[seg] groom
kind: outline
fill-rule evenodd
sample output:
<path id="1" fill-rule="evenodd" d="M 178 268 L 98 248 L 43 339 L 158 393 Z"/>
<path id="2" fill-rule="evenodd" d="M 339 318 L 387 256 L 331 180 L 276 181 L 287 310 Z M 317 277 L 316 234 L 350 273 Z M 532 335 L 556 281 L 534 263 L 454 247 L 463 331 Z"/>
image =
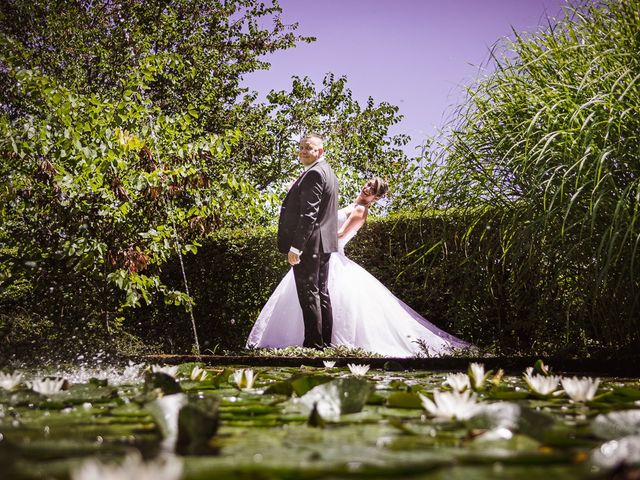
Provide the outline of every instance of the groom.
<path id="1" fill-rule="evenodd" d="M 328 277 L 330 253 L 338 250 L 337 225 L 338 181 L 328 163 L 323 158 L 323 139 L 316 134 L 308 134 L 300 140 L 299 158 L 306 170 L 292 185 L 281 207 L 277 238 L 279 252 L 288 254 L 288 261 L 293 267 L 298 297 L 302 309 L 305 332 L 303 347 L 321 348 L 331 343 L 333 320 L 331 305 L 328 290 Z"/>

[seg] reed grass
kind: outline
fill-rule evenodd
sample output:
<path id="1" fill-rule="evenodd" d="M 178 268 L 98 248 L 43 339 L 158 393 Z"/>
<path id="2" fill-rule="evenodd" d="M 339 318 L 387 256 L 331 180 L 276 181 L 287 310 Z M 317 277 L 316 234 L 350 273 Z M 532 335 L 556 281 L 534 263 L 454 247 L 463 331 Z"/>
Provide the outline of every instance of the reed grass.
<path id="1" fill-rule="evenodd" d="M 514 38 L 492 51 L 493 73 L 474 84 L 432 155 L 431 175 L 425 180 L 431 207 L 463 209 L 474 218 L 464 237 L 475 246 L 468 254 L 487 257 L 487 265 L 500 276 L 508 276 L 512 304 L 522 303 L 512 311 L 521 313 L 523 305 L 537 315 L 535 328 L 554 328 L 567 344 L 574 342 L 620 345 L 638 342 L 640 322 L 640 88 L 640 0 L 608 0 L 567 8 L 565 19 L 550 23 L 548 29 L 528 36 L 514 32 Z M 518 298 L 518 291 L 530 292 L 533 285 L 540 294 L 535 298 Z M 487 294 L 495 294 L 487 284 Z"/>

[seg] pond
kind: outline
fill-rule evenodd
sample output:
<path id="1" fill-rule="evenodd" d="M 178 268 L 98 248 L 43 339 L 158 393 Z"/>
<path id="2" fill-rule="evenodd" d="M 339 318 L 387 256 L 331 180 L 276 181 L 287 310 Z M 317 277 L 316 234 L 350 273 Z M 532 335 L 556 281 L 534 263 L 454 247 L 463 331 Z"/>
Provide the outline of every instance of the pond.
<path id="1" fill-rule="evenodd" d="M 504 375 L 500 372 L 485 372 L 481 364 L 473 364 L 467 372 L 351 370 L 346 366 L 254 368 L 238 367 L 215 368 L 192 363 L 172 367 L 140 364 L 51 374 L 48 378 L 29 370 L 0 374 L 0 477 L 12 479 L 123 479 L 127 478 L 188 479 L 339 479 L 362 478 L 460 479 L 527 478 L 609 478 L 616 472 L 637 473 L 640 462 L 640 383 L 635 379 L 579 379 L 557 376 L 541 363 L 522 375 Z"/>

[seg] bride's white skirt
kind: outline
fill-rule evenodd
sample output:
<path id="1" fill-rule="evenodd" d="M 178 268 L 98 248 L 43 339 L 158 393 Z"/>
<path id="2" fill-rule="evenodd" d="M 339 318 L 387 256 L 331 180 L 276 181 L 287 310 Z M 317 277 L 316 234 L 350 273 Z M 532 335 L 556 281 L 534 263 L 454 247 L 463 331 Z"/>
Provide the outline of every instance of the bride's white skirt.
<path id="1" fill-rule="evenodd" d="M 360 348 L 389 357 L 410 357 L 418 354 L 436 356 L 450 353 L 453 348 L 467 348 L 469 344 L 437 328 L 397 298 L 381 283 L 364 269 L 341 253 L 333 253 L 330 260 L 329 275 L 329 290 L 333 312 L 333 323 L 332 344 Z M 304 327 L 292 269 L 290 269 L 273 293 L 259 315 L 247 341 L 247 348 L 279 348 L 294 345 L 302 345 L 304 337 Z"/>

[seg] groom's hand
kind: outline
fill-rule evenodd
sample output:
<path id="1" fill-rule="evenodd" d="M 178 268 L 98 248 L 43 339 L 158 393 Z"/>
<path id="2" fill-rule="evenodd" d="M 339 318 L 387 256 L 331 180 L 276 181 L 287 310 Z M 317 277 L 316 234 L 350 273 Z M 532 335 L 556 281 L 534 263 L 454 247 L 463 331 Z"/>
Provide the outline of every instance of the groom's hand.
<path id="1" fill-rule="evenodd" d="M 288 260 L 289 264 L 293 266 L 299 264 L 300 262 L 300 256 L 297 254 L 293 252 L 289 251 L 288 254 Z"/>

